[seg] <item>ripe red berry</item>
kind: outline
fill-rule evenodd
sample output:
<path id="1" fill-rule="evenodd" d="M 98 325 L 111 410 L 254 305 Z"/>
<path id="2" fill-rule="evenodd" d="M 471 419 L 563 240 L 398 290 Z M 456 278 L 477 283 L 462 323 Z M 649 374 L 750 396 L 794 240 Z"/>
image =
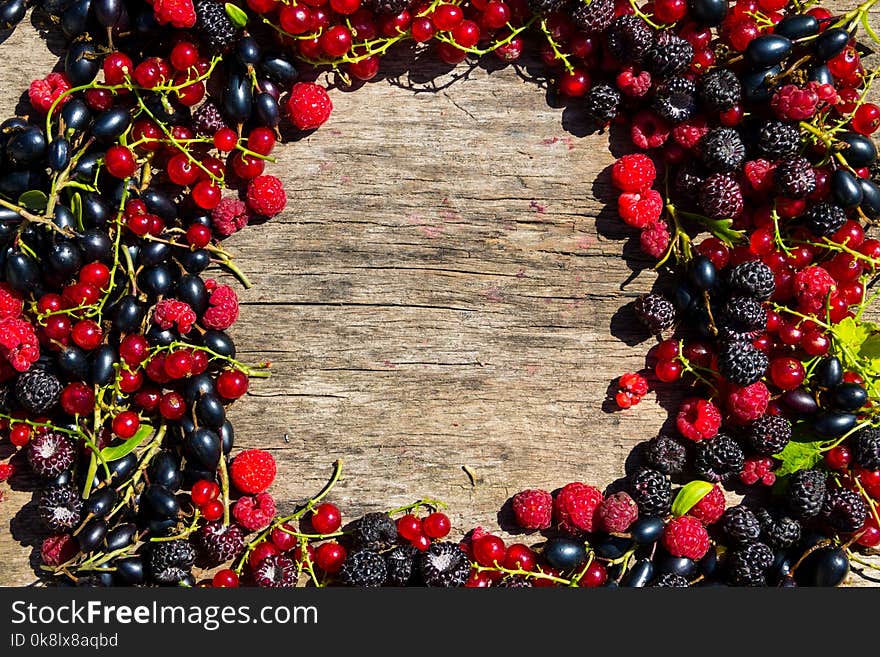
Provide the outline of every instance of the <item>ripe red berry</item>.
<path id="1" fill-rule="evenodd" d="M 426 536 L 433 539 L 438 539 L 443 538 L 448 535 L 451 529 L 451 523 L 449 517 L 443 513 L 436 512 L 428 515 L 422 522 L 422 529 Z"/>
<path id="2" fill-rule="evenodd" d="M 423 533 L 421 520 L 413 514 L 407 514 L 396 520 L 396 525 L 399 535 L 406 540 L 411 541 L 417 538 Z"/>
<path id="3" fill-rule="evenodd" d="M 607 570 L 604 565 L 594 560 L 587 568 L 577 584 L 581 587 L 593 588 L 603 586 L 607 580 Z"/>
<path id="4" fill-rule="evenodd" d="M 838 471 L 845 471 L 848 467 L 852 459 L 852 454 L 849 448 L 844 445 L 839 445 L 825 452 L 824 458 L 826 463 L 830 469 Z"/>
<path id="5" fill-rule="evenodd" d="M 246 393 L 248 389 L 248 376 L 239 370 L 224 370 L 218 377 L 216 383 L 217 392 L 224 398 L 230 400 L 238 399 Z"/>
<path id="6" fill-rule="evenodd" d="M 223 517 L 224 509 L 223 503 L 218 500 L 211 500 L 200 507 L 200 511 L 203 517 L 209 521 L 215 521 Z"/>
<path id="7" fill-rule="evenodd" d="M 120 344 L 119 351 L 119 355 L 124 362 L 131 367 L 135 367 L 141 364 L 145 359 L 148 353 L 149 345 L 145 337 L 137 334 L 132 334 L 125 337 Z"/>
<path id="8" fill-rule="evenodd" d="M 771 379 L 776 386 L 783 390 L 791 390 L 801 385 L 805 377 L 805 371 L 801 362 L 794 358 L 790 357 L 777 357 L 772 360 L 769 367 Z"/>
<path id="9" fill-rule="evenodd" d="M 533 571 L 537 564 L 537 557 L 533 550 L 524 544 L 518 543 L 508 546 L 503 565 L 504 567 L 511 570 L 516 570 Z"/>
<path id="10" fill-rule="evenodd" d="M 880 126 L 880 107 L 872 103 L 865 103 L 857 108 L 855 112 L 851 123 L 853 130 L 864 135 L 872 135 Z"/>
<path id="11" fill-rule="evenodd" d="M 280 552 L 285 552 L 291 550 L 297 545 L 298 541 L 297 537 L 291 532 L 295 532 L 294 528 L 286 522 L 282 526 L 273 528 L 270 534 L 270 538 L 273 544 L 277 547 Z"/>
<path id="12" fill-rule="evenodd" d="M 212 586 L 215 588 L 235 588 L 239 586 L 239 579 L 237 574 L 231 569 L 223 569 L 217 572 L 216 572 L 212 579 Z"/>
<path id="13" fill-rule="evenodd" d="M 74 382 L 67 385 L 63 390 L 60 397 L 60 403 L 64 411 L 70 415 L 88 415 L 94 410 L 95 398 L 92 387 L 80 382 Z"/>
<path id="14" fill-rule="evenodd" d="M 216 499 L 220 491 L 219 486 L 214 482 L 206 480 L 199 480 L 192 486 L 191 493 L 191 498 L 194 504 L 199 507 L 203 506 L 212 500 Z"/>
<path id="15" fill-rule="evenodd" d="M 115 177 L 121 179 L 127 178 L 133 175 L 137 169 L 137 162 L 132 153 L 127 147 L 120 145 L 113 145 L 105 152 L 105 166 L 110 174 Z"/>
<path id="16" fill-rule="evenodd" d="M 346 559 L 347 553 L 346 549 L 336 541 L 329 541 L 318 546 L 315 552 L 314 562 L 324 572 L 332 574 L 338 572 Z"/>
<path id="17" fill-rule="evenodd" d="M 590 77 L 586 70 L 577 68 L 571 71 L 567 71 L 561 75 L 559 82 L 559 89 L 561 94 L 571 97 L 580 97 L 585 96 L 590 87 Z"/>
<path id="18" fill-rule="evenodd" d="M 473 554 L 474 558 L 480 565 L 488 567 L 496 564 L 501 564 L 504 560 L 506 552 L 504 541 L 498 537 L 490 534 L 477 539 L 473 544 Z"/>
<path id="19" fill-rule="evenodd" d="M 278 548 L 271 541 L 265 540 L 255 546 L 248 556 L 248 562 L 251 568 L 255 570 L 265 558 L 279 554 Z"/>
<path id="20" fill-rule="evenodd" d="M 131 438 L 137 431 L 140 425 L 140 420 L 137 414 L 132 411 L 122 411 L 113 418 L 112 425 L 113 433 L 121 438 L 126 439 Z"/>
<path id="21" fill-rule="evenodd" d="M 352 43 L 352 36 L 350 31 L 345 25 L 334 25 L 322 33 L 319 39 L 319 43 L 322 50 L 329 58 L 338 58 L 343 56 L 351 49 Z"/>
<path id="22" fill-rule="evenodd" d="M 340 528 L 342 520 L 341 513 L 338 507 L 329 503 L 321 503 L 314 511 L 311 518 L 311 523 L 316 532 L 323 535 L 331 534 L 335 532 Z"/>
<path id="23" fill-rule="evenodd" d="M 28 425 L 22 424 L 16 424 L 10 431 L 9 438 L 10 442 L 16 447 L 24 447 L 30 440 L 32 431 Z"/>
<path id="24" fill-rule="evenodd" d="M 196 184 L 191 193 L 193 201 L 201 208 L 207 210 L 214 209 L 219 203 L 222 197 L 220 187 L 208 180 L 202 180 Z"/>
<path id="25" fill-rule="evenodd" d="M 88 351 L 95 349 L 100 345 L 103 337 L 103 333 L 99 325 L 95 322 L 91 320 L 81 320 L 72 327 L 71 334 L 71 339 L 81 348 Z"/>
<path id="26" fill-rule="evenodd" d="M 186 413 L 186 405 L 183 396 L 176 392 L 171 391 L 162 395 L 159 404 L 159 410 L 162 417 L 168 420 L 178 420 Z"/>

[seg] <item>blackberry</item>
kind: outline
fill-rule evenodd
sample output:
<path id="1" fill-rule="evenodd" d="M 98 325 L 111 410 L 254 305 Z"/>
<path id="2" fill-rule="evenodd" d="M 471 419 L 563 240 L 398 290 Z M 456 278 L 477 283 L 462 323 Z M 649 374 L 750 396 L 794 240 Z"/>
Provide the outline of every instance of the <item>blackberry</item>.
<path id="1" fill-rule="evenodd" d="M 675 308 L 671 301 L 658 294 L 651 293 L 640 296 L 635 302 L 634 307 L 635 313 L 639 320 L 653 333 L 659 333 L 671 327 L 675 320 Z"/>
<path id="2" fill-rule="evenodd" d="M 801 524 L 796 520 L 783 514 L 777 510 L 770 510 L 766 508 L 760 507 L 754 511 L 761 526 L 761 536 L 763 541 L 773 549 L 786 549 L 794 545 L 801 539 Z"/>
<path id="3" fill-rule="evenodd" d="M 528 0 L 529 9 L 535 14 L 544 16 L 553 13 L 559 12 L 568 4 L 568 0 Z"/>
<path id="4" fill-rule="evenodd" d="M 774 180 L 776 191 L 783 196 L 794 199 L 803 199 L 816 189 L 816 177 L 815 172 L 809 160 L 801 156 L 788 156 L 778 162 L 774 174 Z"/>
<path id="5" fill-rule="evenodd" d="M 768 364 L 768 359 L 765 353 L 748 342 L 728 342 L 721 346 L 718 356 L 718 371 L 726 380 L 735 385 L 744 386 L 750 385 L 760 380 L 766 371 Z"/>
<path id="6" fill-rule="evenodd" d="M 880 469 L 880 429 L 873 427 L 867 427 L 858 431 L 852 439 L 853 456 L 855 463 L 864 468 L 870 470 L 875 470 Z"/>
<path id="7" fill-rule="evenodd" d="M 57 404 L 62 390 L 62 385 L 59 379 L 50 372 L 40 369 L 32 369 L 19 375 L 15 385 L 15 394 L 20 405 L 32 416 L 47 416 Z"/>
<path id="8" fill-rule="evenodd" d="M 661 588 L 685 588 L 689 587 L 689 583 L 687 579 L 681 575 L 673 573 L 663 573 L 657 578 L 651 586 Z"/>
<path id="9" fill-rule="evenodd" d="M 498 588 L 510 588 L 514 589 L 521 588 L 532 588 L 534 583 L 528 578 L 521 575 L 510 575 L 503 578 L 497 585 Z"/>
<path id="10" fill-rule="evenodd" d="M 837 531 L 847 533 L 855 531 L 863 525 L 867 517 L 867 506 L 860 494 L 848 489 L 835 489 L 826 495 L 822 509 L 822 518 Z"/>
<path id="11" fill-rule="evenodd" d="M 387 566 L 381 555 L 371 550 L 362 549 L 349 554 L 345 560 L 340 570 L 340 580 L 348 586 L 374 588 L 382 586 L 387 577 Z"/>
<path id="12" fill-rule="evenodd" d="M 615 87 L 605 84 L 600 84 L 591 88 L 586 95 L 584 101 L 584 111 L 589 118 L 596 123 L 602 125 L 608 124 L 617 116 L 620 104 L 621 98 L 620 94 Z"/>
<path id="13" fill-rule="evenodd" d="M 292 588 L 296 585 L 298 577 L 298 569 L 291 557 L 281 554 L 265 557 L 253 571 L 253 579 L 258 586 L 265 588 Z"/>
<path id="14" fill-rule="evenodd" d="M 212 136 L 221 129 L 226 128 L 227 125 L 221 111 L 216 104 L 209 100 L 204 103 L 193 113 L 192 118 L 193 126 L 197 133 L 203 136 Z"/>
<path id="15" fill-rule="evenodd" d="M 706 167 L 713 172 L 729 173 L 740 169 L 745 161 L 746 151 L 745 146 L 739 133 L 736 129 L 727 127 L 717 127 L 708 131 L 701 139 L 699 143 L 701 158 Z"/>
<path id="16" fill-rule="evenodd" d="M 34 473 L 45 478 L 54 478 L 72 466 L 75 456 L 75 448 L 73 440 L 60 433 L 48 432 L 34 436 L 27 449 L 27 459 Z"/>
<path id="17" fill-rule="evenodd" d="M 694 463 L 695 470 L 705 479 L 712 482 L 718 482 L 731 475 L 739 473 L 743 468 L 745 460 L 745 455 L 739 444 L 728 435 L 719 433 L 712 438 L 698 443 Z"/>
<path id="18" fill-rule="evenodd" d="M 638 506 L 640 515 L 651 516 L 662 516 L 668 513 L 672 500 L 671 485 L 665 475 L 658 471 L 650 468 L 642 468 L 632 475 L 629 482 L 629 489 L 631 496 Z"/>
<path id="19" fill-rule="evenodd" d="M 596 33 L 604 31 L 611 23 L 614 17 L 615 4 L 614 0 L 575 0 L 570 10 L 570 19 L 577 28 L 588 33 Z"/>
<path id="20" fill-rule="evenodd" d="M 774 561 L 773 551 L 765 544 L 760 542 L 754 542 L 732 551 L 728 567 L 729 582 L 735 586 L 766 586 L 765 574 Z"/>
<path id="21" fill-rule="evenodd" d="M 767 314 L 761 302 L 745 296 L 733 296 L 722 307 L 718 315 L 719 335 L 723 338 L 729 340 L 752 340 L 762 333 L 766 328 L 767 322 Z"/>
<path id="22" fill-rule="evenodd" d="M 358 548 L 377 550 L 387 547 L 395 543 L 398 536 L 395 522 L 385 513 L 377 512 L 364 515 L 357 523 L 354 533 L 354 539 Z"/>
<path id="23" fill-rule="evenodd" d="M 694 82 L 686 78 L 680 77 L 674 77 L 659 85 L 652 100 L 652 109 L 669 123 L 676 124 L 689 120 L 697 111 L 697 106 L 695 98 L 696 86 Z"/>
<path id="24" fill-rule="evenodd" d="M 672 192 L 677 203 L 685 205 L 689 207 L 695 208 L 700 205 L 700 198 L 703 185 L 707 177 L 707 175 L 701 164 L 694 160 L 690 160 L 678 168 L 673 183 Z"/>
<path id="25" fill-rule="evenodd" d="M 687 465 L 687 450 L 684 444 L 673 437 L 661 434 L 651 439 L 646 445 L 643 452 L 646 461 L 650 467 L 664 474 L 673 475 L 682 473 Z"/>
<path id="26" fill-rule="evenodd" d="M 220 520 L 208 523 L 201 528 L 197 535 L 198 545 L 212 563 L 218 564 L 229 560 L 241 553 L 245 545 L 242 529 L 236 524 L 224 525 Z"/>
<path id="27" fill-rule="evenodd" d="M 842 227 L 845 223 L 847 219 L 845 211 L 837 205 L 826 201 L 812 206 L 804 213 L 802 218 L 804 225 L 810 232 L 819 237 L 826 237 L 830 236 Z"/>
<path id="28" fill-rule="evenodd" d="M 728 277 L 728 286 L 735 292 L 748 295 L 759 300 L 766 300 L 770 298 L 775 290 L 775 277 L 769 266 L 760 260 L 753 260 L 741 263 L 732 268 Z"/>
<path id="29" fill-rule="evenodd" d="M 387 570 L 387 583 L 392 586 L 403 587 L 407 585 L 411 582 L 416 571 L 416 558 L 420 554 L 417 548 L 410 545 L 401 545 L 396 547 L 384 555 L 385 562 Z"/>
<path id="30" fill-rule="evenodd" d="M 393 16 L 397 16 L 409 7 L 410 0 L 364 0 L 363 6 L 377 14 L 385 14 Z"/>
<path id="31" fill-rule="evenodd" d="M 653 44 L 654 30 L 640 17 L 629 14 L 625 14 L 614 19 L 606 31 L 606 42 L 608 51 L 618 62 L 625 64 L 640 63 Z"/>
<path id="32" fill-rule="evenodd" d="M 240 36 L 240 31 L 232 22 L 226 12 L 224 4 L 211 0 L 195 0 L 194 5 L 196 16 L 196 27 L 206 44 L 213 53 L 225 53 L 233 46 Z"/>
<path id="33" fill-rule="evenodd" d="M 149 555 L 149 570 L 151 578 L 156 582 L 162 584 L 176 584 L 189 575 L 194 564 L 195 558 L 195 551 L 188 541 L 184 540 L 169 541 L 152 543 Z"/>
<path id="34" fill-rule="evenodd" d="M 724 173 L 714 173 L 706 178 L 699 190 L 699 205 L 705 215 L 713 219 L 735 219 L 742 214 L 744 207 L 744 201 L 741 186 L 732 175 Z"/>
<path id="35" fill-rule="evenodd" d="M 8 385 L 0 385 L 0 412 L 7 412 L 10 410 L 9 403 L 12 398 L 12 391 Z"/>
<path id="36" fill-rule="evenodd" d="M 721 520 L 723 529 L 727 535 L 734 543 L 742 545 L 756 541 L 760 538 L 761 528 L 758 517 L 749 509 L 741 504 L 728 508 L 724 513 Z"/>
<path id="37" fill-rule="evenodd" d="M 798 126 L 776 120 L 770 120 L 762 123 L 757 136 L 757 147 L 762 154 L 773 160 L 777 160 L 787 156 L 793 155 L 798 151 L 801 141 L 801 133 Z"/>
<path id="38" fill-rule="evenodd" d="M 767 456 L 777 454 L 782 451 L 792 438 L 792 423 L 783 416 L 765 415 L 750 424 L 746 431 L 748 442 L 757 453 Z"/>
<path id="39" fill-rule="evenodd" d="M 653 43 L 646 53 L 644 59 L 645 68 L 656 78 L 662 78 L 671 77 L 683 73 L 689 66 L 694 53 L 692 45 L 687 41 L 668 30 L 663 30 L 656 35 Z"/>
<path id="40" fill-rule="evenodd" d="M 786 495 L 789 508 L 796 519 L 802 520 L 817 516 L 821 511 L 826 494 L 827 480 L 825 472 L 817 469 L 805 469 L 794 473 L 791 477 Z"/>
<path id="41" fill-rule="evenodd" d="M 709 72 L 700 78 L 699 91 L 699 98 L 709 108 L 717 112 L 724 112 L 731 109 L 741 102 L 742 86 L 737 75 L 728 69 L 718 68 Z"/>
<path id="42" fill-rule="evenodd" d="M 42 492 L 38 506 L 38 514 L 48 529 L 54 532 L 64 532 L 72 530 L 79 524 L 81 519 L 82 501 L 78 491 L 71 485 L 59 485 L 57 486 L 50 486 Z"/>
<path id="43" fill-rule="evenodd" d="M 467 556 L 458 544 L 450 542 L 439 542 L 431 545 L 421 556 L 419 565 L 423 580 L 428 587 L 442 587 L 446 588 L 463 586 L 469 576 L 470 564 Z"/>

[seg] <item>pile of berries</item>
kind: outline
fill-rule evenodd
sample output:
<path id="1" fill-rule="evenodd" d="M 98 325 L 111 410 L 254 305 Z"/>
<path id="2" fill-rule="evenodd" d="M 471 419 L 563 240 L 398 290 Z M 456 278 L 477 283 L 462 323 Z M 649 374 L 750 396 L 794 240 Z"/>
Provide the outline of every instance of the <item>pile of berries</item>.
<path id="1" fill-rule="evenodd" d="M 855 35 L 876 0 L 838 16 L 817 5 L 803 11 L 777 0 L 658 0 L 641 6 L 633 0 L 249 0 L 224 4 L 215 0 L 37 0 L 35 10 L 48 16 L 69 42 L 58 70 L 30 83 L 26 112 L 0 122 L 0 429 L 19 454 L 0 465 L 0 483 L 27 467 L 41 482 L 37 511 L 48 534 L 41 548 L 41 573 L 58 581 L 91 585 L 196 584 L 196 558 L 217 567 L 214 586 L 315 584 L 456 586 L 769 584 L 838 585 L 857 551 L 880 546 L 879 328 L 862 318 L 880 262 L 880 240 L 866 236 L 865 224 L 880 217 L 880 167 L 872 135 L 880 126 L 880 107 L 868 101 L 872 78 Z M 344 527 L 338 507 L 322 501 L 340 475 L 338 465 L 328 487 L 290 516 L 279 516 L 269 488 L 277 473 L 273 456 L 261 450 L 234 451 L 234 430 L 225 412 L 267 368 L 239 362 L 228 331 L 240 314 L 236 291 L 207 276 L 209 266 L 223 266 L 249 285 L 221 242 L 253 221 L 282 213 L 287 198 L 280 180 L 265 172 L 285 120 L 298 132 L 318 129 L 333 112 L 328 93 L 299 74 L 329 67 L 344 85 L 374 78 L 392 45 L 410 39 L 449 64 L 492 53 L 506 63 L 518 60 L 532 36 L 557 90 L 600 128 L 624 126 L 633 149 L 611 167 L 619 214 L 661 273 L 655 291 L 637 298 L 633 314 L 657 340 L 644 372 L 623 374 L 614 399 L 622 409 L 639 404 L 651 385 L 677 384 L 687 391 L 666 432 L 643 444 L 624 489 L 611 493 L 574 481 L 555 493 L 528 489 L 511 500 L 518 527 L 547 539 L 526 547 L 477 528 L 455 542 L 449 518 L 434 500 L 367 515 Z M 0 4 L 0 29 L 11 29 L 25 17 L 26 0 L 6 0 Z M 734 481 L 753 488 L 749 506 L 728 506 L 721 486 Z"/>

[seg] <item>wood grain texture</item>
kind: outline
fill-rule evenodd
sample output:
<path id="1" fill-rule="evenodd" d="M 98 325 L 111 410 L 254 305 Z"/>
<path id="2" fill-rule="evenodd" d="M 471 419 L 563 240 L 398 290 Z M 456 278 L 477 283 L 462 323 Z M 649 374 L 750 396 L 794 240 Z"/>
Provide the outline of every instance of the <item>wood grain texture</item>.
<path id="1" fill-rule="evenodd" d="M 648 337 L 637 328 L 628 301 L 652 286 L 654 276 L 630 235 L 606 206 L 610 194 L 608 135 L 588 135 L 575 105 L 559 107 L 530 76 L 540 67 L 455 69 L 452 74 L 430 62 L 416 63 L 405 53 L 392 58 L 387 76 L 352 93 L 331 91 L 335 108 L 328 126 L 282 149 L 273 172 L 283 178 L 290 200 L 284 215 L 235 235 L 227 243 L 255 286 L 242 294 L 242 317 L 233 330 L 243 360 L 272 360 L 274 377 L 254 382 L 248 395 L 231 409 L 239 447 L 262 447 L 276 454 L 280 474 L 273 489 L 283 511 L 322 487 L 335 458 L 345 459 L 345 477 L 330 498 L 351 518 L 364 511 L 395 507 L 425 496 L 447 500 L 456 534 L 477 525 L 496 526 L 496 514 L 510 495 L 525 487 L 553 488 L 575 479 L 603 486 L 624 475 L 624 463 L 634 446 L 656 434 L 674 400 L 650 394 L 641 405 L 624 413 L 607 411 L 608 384 L 623 372 L 643 368 Z M 34 581 L 29 559 L 36 530 L 31 513 L 14 514 L 32 493 L 15 490 L 0 507 L 0 584 L 21 585 Z M 56 63 L 34 31 L 26 24 L 0 47 L 5 89 L 18 90 Z M 2 116 L 11 112 L 15 92 L 0 102 Z M 473 486 L 462 466 L 477 473 Z"/>

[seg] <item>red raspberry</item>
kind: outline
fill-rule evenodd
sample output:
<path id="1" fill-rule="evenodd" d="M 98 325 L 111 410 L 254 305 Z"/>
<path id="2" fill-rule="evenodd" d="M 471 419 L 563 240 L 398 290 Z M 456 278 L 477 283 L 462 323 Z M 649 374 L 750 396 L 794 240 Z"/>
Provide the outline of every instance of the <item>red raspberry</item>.
<path id="1" fill-rule="evenodd" d="M 192 0 L 153 0 L 153 6 L 154 14 L 158 23 L 164 25 L 170 23 L 173 27 L 183 29 L 193 27 L 196 21 L 196 15 Z"/>
<path id="2" fill-rule="evenodd" d="M 238 299 L 234 290 L 226 285 L 219 285 L 210 278 L 205 283 L 210 294 L 209 301 L 210 306 L 202 316 L 202 324 L 208 329 L 225 330 L 235 322 L 238 317 L 239 311 Z"/>
<path id="3" fill-rule="evenodd" d="M 5 282 L 0 282 L 0 320 L 10 318 L 15 318 L 19 317 L 23 309 L 23 302 L 19 293 L 14 290 Z"/>
<path id="4" fill-rule="evenodd" d="M 219 203 L 211 212 L 212 225 L 215 232 L 220 236 L 227 237 L 235 233 L 243 228 L 248 224 L 249 214 L 245 203 L 237 199 L 230 197 L 224 197 Z"/>
<path id="5" fill-rule="evenodd" d="M 778 118 L 785 121 L 796 121 L 807 120 L 815 115 L 819 101 L 818 93 L 813 89 L 801 89 L 793 84 L 788 84 L 778 89 L 771 99 L 771 107 Z"/>
<path id="6" fill-rule="evenodd" d="M 50 566 L 57 566 L 68 561 L 76 555 L 79 551 L 79 547 L 76 540 L 70 534 L 59 534 L 50 536 L 43 540 L 40 551 L 41 555 L 41 559 L 44 564 Z"/>
<path id="7" fill-rule="evenodd" d="M 807 89 L 814 92 L 818 97 L 820 102 L 831 105 L 838 104 L 839 98 L 836 88 L 831 84 L 821 84 L 815 81 L 810 81 L 807 85 Z"/>
<path id="8" fill-rule="evenodd" d="M 642 251 L 648 255 L 656 259 L 660 259 L 665 253 L 668 247 L 671 238 L 667 224 L 661 220 L 653 223 L 645 227 L 642 231 L 640 237 L 640 246 Z"/>
<path id="9" fill-rule="evenodd" d="M 250 183 L 247 190 L 247 204 L 252 211 L 261 216 L 272 217 L 278 214 L 285 208 L 287 200 L 285 191 L 282 182 L 277 177 L 269 175 L 262 175 L 253 179 Z"/>
<path id="10" fill-rule="evenodd" d="M 28 95 L 31 105 L 42 114 L 47 114 L 54 101 L 59 98 L 62 94 L 71 88 L 69 80 L 64 73 L 51 73 L 44 79 L 38 79 L 31 82 L 28 91 Z M 70 99 L 72 95 L 67 95 L 56 107 L 56 111 Z"/>
<path id="11" fill-rule="evenodd" d="M 755 420 L 764 415 L 767 409 L 770 397 L 769 390 L 763 382 L 759 381 L 748 386 L 742 387 L 731 386 L 728 390 L 725 402 L 725 406 L 732 419 L 738 424 L 745 424 Z"/>
<path id="12" fill-rule="evenodd" d="M 553 505 L 553 498 L 549 492 L 538 489 L 528 489 L 516 494 L 513 498 L 512 505 L 518 526 L 528 530 L 540 530 L 547 529 L 551 525 Z"/>
<path id="13" fill-rule="evenodd" d="M 674 139 L 678 144 L 687 149 L 692 150 L 696 148 L 701 138 L 710 130 L 705 117 L 701 115 L 676 125 L 673 129 L 672 133 Z"/>
<path id="14" fill-rule="evenodd" d="M 158 325 L 164 330 L 170 329 L 176 324 L 178 330 L 181 335 L 187 335 L 191 330 L 193 325 L 196 321 L 197 317 L 195 313 L 187 303 L 174 299 L 166 299 L 161 301 L 155 306 L 153 314 L 153 322 Z"/>
<path id="15" fill-rule="evenodd" d="M 267 527 L 272 521 L 276 512 L 276 506 L 273 496 L 267 493 L 261 493 L 254 496 L 245 496 L 236 501 L 232 510 L 233 515 L 237 522 L 250 531 L 258 531 Z"/>
<path id="16" fill-rule="evenodd" d="M 230 466 L 230 477 L 235 488 L 244 493 L 256 494 L 266 491 L 275 479 L 276 473 L 276 465 L 274 457 L 267 451 L 259 449 L 250 449 L 241 452 L 234 458 Z"/>
<path id="17" fill-rule="evenodd" d="M 629 225 L 638 228 L 642 228 L 658 220 L 663 209 L 663 200 L 661 196 L 656 190 L 650 189 L 643 192 L 628 192 L 621 194 L 618 200 L 618 211 L 622 220 Z"/>
<path id="18" fill-rule="evenodd" d="M 615 187 L 624 192 L 641 192 L 651 187 L 656 178 L 656 169 L 652 160 L 646 155 L 640 153 L 623 156 L 615 162 L 612 168 L 612 182 Z"/>
<path id="19" fill-rule="evenodd" d="M 675 557 L 685 557 L 695 560 L 701 559 L 709 549 L 709 536 L 701 521 L 695 517 L 686 515 L 672 520 L 666 525 L 662 539 L 662 543 L 668 553 Z"/>
<path id="20" fill-rule="evenodd" d="M 643 375 L 636 373 L 626 373 L 619 378 L 619 385 L 621 389 L 640 397 L 644 396 L 648 391 L 648 381 Z"/>
<path id="21" fill-rule="evenodd" d="M 794 276 L 793 290 L 804 313 L 816 313 L 824 308 L 826 299 L 829 293 L 835 289 L 835 280 L 823 267 L 816 265 L 805 267 Z"/>
<path id="22" fill-rule="evenodd" d="M 776 482 L 776 474 L 772 471 L 775 465 L 773 459 L 769 457 L 748 457 L 744 463 L 743 470 L 739 473 L 739 477 L 742 482 L 747 485 L 753 485 L 760 482 L 762 485 L 771 486 Z"/>
<path id="23" fill-rule="evenodd" d="M 561 531 L 573 534 L 593 531 L 594 523 L 594 516 L 597 508 L 602 501 L 602 493 L 596 488 L 580 482 L 567 483 L 557 494 L 554 501 L 554 518 Z"/>
<path id="24" fill-rule="evenodd" d="M 658 148 L 666 142 L 670 134 L 671 129 L 668 123 L 651 112 L 641 111 L 634 116 L 632 120 L 631 133 L 631 141 L 638 147 L 645 150 L 654 148 Z"/>
<path id="25" fill-rule="evenodd" d="M 25 372 L 40 356 L 39 343 L 33 328 L 29 323 L 23 320 L 14 318 L 0 319 L 0 356 L 6 359 L 13 368 L 19 372 Z"/>
<path id="26" fill-rule="evenodd" d="M 725 511 L 726 503 L 723 491 L 717 484 L 696 504 L 688 511 L 688 515 L 695 517 L 707 526 L 713 524 L 719 520 Z"/>
<path id="27" fill-rule="evenodd" d="M 596 511 L 595 518 L 599 528 L 607 532 L 621 533 L 626 531 L 629 527 L 638 517 L 638 506 L 627 492 L 618 492 L 608 497 L 601 502 Z"/>
<path id="28" fill-rule="evenodd" d="M 0 483 L 7 481 L 14 473 L 15 469 L 11 463 L 0 463 Z"/>
<path id="29" fill-rule="evenodd" d="M 682 402 L 677 415 L 676 425 L 680 433 L 685 437 L 694 441 L 706 440 L 716 435 L 721 425 L 721 414 L 719 410 L 712 402 L 697 398 L 690 398 Z"/>
<path id="30" fill-rule="evenodd" d="M 774 178 L 775 164 L 763 159 L 757 159 L 746 162 L 744 166 L 745 177 L 753 191 L 760 194 L 772 192 L 774 188 Z"/>
<path id="31" fill-rule="evenodd" d="M 644 96 L 650 90 L 652 82 L 651 76 L 648 71 L 641 71 L 636 73 L 632 67 L 625 67 L 617 76 L 616 83 L 621 92 L 627 96 L 636 98 Z"/>
<path id="32" fill-rule="evenodd" d="M 315 83 L 299 82 L 292 87 L 287 103 L 287 111 L 294 125 L 301 130 L 311 130 L 320 127 L 329 117 L 333 108 L 332 102 L 324 88 Z"/>

